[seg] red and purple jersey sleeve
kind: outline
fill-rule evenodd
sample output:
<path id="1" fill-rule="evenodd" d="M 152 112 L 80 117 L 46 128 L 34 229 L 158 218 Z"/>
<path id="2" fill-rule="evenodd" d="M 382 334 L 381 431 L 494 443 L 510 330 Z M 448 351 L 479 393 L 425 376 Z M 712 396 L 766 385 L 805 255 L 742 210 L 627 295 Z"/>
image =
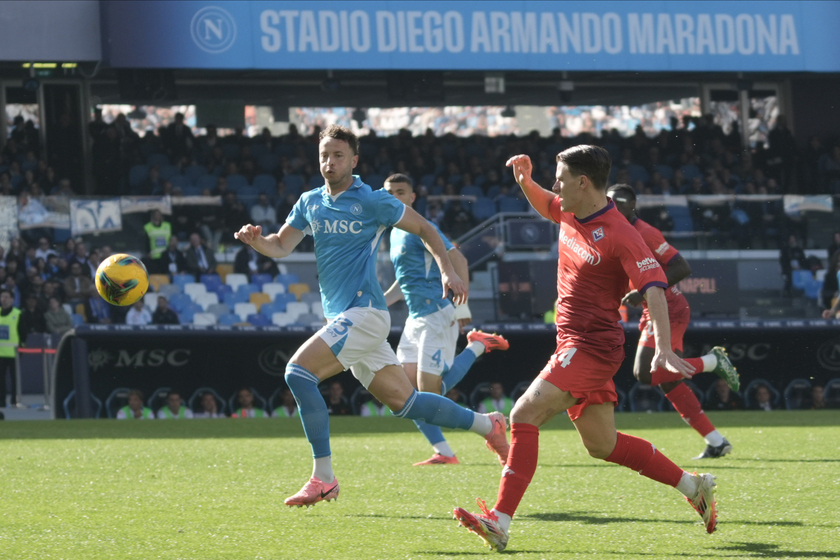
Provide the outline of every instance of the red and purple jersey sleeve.
<path id="1" fill-rule="evenodd" d="M 652 226 L 641 220 L 636 220 L 633 225 L 641 235 L 646 244 L 653 253 L 653 255 L 661 265 L 667 265 L 675 256 L 679 255 L 679 251 L 668 243 L 660 231 Z"/>
<path id="2" fill-rule="evenodd" d="M 616 252 L 624 270 L 633 285 L 643 295 L 649 287 L 654 286 L 667 289 L 667 281 L 664 271 L 659 262 L 642 237 L 633 227 L 627 227 L 627 233 L 621 241 L 615 245 Z"/>

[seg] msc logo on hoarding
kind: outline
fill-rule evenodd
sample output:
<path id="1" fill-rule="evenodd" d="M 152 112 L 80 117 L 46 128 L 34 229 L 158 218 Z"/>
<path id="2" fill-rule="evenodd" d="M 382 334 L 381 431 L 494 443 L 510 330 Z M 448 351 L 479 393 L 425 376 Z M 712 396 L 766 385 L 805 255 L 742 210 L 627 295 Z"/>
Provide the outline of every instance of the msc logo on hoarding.
<path id="1" fill-rule="evenodd" d="M 191 36 L 196 45 L 207 53 L 218 54 L 224 52 L 230 48 L 236 39 L 237 33 L 236 23 L 230 13 L 222 8 L 214 6 L 209 6 L 201 9 L 193 16 L 190 26 Z"/>

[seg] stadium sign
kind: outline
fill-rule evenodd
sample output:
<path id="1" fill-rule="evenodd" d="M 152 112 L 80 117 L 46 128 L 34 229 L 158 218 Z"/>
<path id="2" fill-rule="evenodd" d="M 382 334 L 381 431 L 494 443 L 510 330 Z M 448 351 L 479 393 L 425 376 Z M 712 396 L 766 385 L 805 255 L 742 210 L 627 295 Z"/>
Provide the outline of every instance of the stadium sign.
<path id="1" fill-rule="evenodd" d="M 289 1 L 148 2 L 127 0 L 102 2 L 104 58 L 114 67 L 299 69 L 578 70 L 673 71 L 801 71 L 832 72 L 840 70 L 840 47 L 834 39 L 834 29 L 840 20 L 840 2 L 633 2 L 597 1 L 584 3 L 563 1 L 490 3 L 471 1 L 447 2 L 362 1 L 358 3 Z"/>

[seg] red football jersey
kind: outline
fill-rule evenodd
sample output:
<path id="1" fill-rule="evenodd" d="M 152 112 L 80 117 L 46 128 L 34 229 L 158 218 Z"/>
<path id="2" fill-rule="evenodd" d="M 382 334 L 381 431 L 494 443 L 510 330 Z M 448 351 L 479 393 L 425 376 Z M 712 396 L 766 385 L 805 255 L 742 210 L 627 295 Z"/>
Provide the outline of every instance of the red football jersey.
<path id="1" fill-rule="evenodd" d="M 577 219 L 572 213 L 561 211 L 561 200 L 558 196 L 550 203 L 549 212 L 552 219 L 560 225 L 558 252 L 557 290 L 558 298 L 556 318 L 558 350 L 575 347 L 616 362 L 623 359 L 624 332 L 620 323 L 619 306 L 630 280 L 643 292 L 653 286 L 667 288 L 666 278 L 659 263 L 636 230 L 616 208 L 611 199 L 605 208 L 581 220 Z"/>
<path id="2" fill-rule="evenodd" d="M 665 271 L 669 264 L 675 257 L 679 255 L 679 251 L 669 244 L 659 230 L 640 219 L 636 218 L 632 223 L 635 228 L 641 235 L 646 244 Z M 672 321 L 689 312 L 689 303 L 675 285 L 665 290 L 666 299 L 668 304 L 669 317 Z M 645 317 L 649 317 L 646 302 L 643 303 Z M 631 287 L 635 286 L 631 280 Z"/>

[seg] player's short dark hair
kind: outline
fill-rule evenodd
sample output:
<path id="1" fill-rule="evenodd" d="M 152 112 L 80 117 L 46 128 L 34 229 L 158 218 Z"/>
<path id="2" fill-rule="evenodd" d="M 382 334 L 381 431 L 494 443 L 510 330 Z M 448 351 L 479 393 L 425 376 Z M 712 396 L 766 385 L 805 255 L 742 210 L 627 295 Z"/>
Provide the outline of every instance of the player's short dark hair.
<path id="1" fill-rule="evenodd" d="M 596 189 L 605 190 L 611 167 L 611 157 L 605 149 L 592 145 L 579 145 L 567 149 L 557 155 L 556 160 L 565 164 L 573 174 L 578 176 L 583 175 L 587 176 Z"/>
<path id="2" fill-rule="evenodd" d="M 181 392 L 179 390 L 175 389 L 170 389 L 167 394 L 167 398 L 173 395 L 178 395 L 176 396 L 182 397 L 183 396 Z"/>
<path id="3" fill-rule="evenodd" d="M 128 397 L 135 396 L 139 397 L 141 401 L 142 401 L 144 397 L 144 393 L 139 389 L 131 389 L 128 394 Z"/>
<path id="4" fill-rule="evenodd" d="M 324 140 L 325 138 L 329 138 L 344 141 L 348 143 L 354 155 L 358 155 L 359 151 L 359 142 L 357 136 L 348 128 L 338 125 L 333 124 L 320 132 L 319 137 L 319 142 Z"/>
<path id="5" fill-rule="evenodd" d="M 610 186 L 607 190 L 609 192 L 611 191 L 615 193 L 620 192 L 624 194 L 632 201 L 636 202 L 637 196 L 635 190 L 631 185 L 624 183 L 619 183 Z"/>
<path id="6" fill-rule="evenodd" d="M 408 175 L 400 173 L 396 173 L 389 176 L 384 182 L 387 183 L 405 183 L 409 185 L 413 189 L 414 185 L 412 179 Z"/>

